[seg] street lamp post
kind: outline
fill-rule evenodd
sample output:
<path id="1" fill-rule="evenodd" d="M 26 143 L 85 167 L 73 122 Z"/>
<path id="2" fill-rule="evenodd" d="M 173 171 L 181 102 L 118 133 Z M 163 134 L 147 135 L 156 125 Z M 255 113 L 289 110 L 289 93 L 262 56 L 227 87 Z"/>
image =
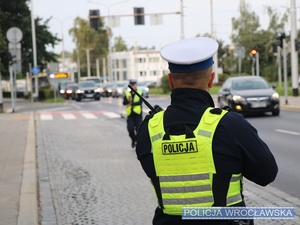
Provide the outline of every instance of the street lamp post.
<path id="1" fill-rule="evenodd" d="M 59 22 L 60 22 L 61 26 L 61 30 L 62 42 L 62 69 L 63 71 L 61 72 L 68 72 L 65 69 L 65 56 L 64 41 L 64 22 L 69 19 L 72 17 L 69 17 L 62 20 L 54 17 L 52 18 L 56 20 Z"/>
<path id="2" fill-rule="evenodd" d="M 30 0 L 31 6 L 31 19 L 32 33 L 32 37 L 33 53 L 33 64 L 34 68 L 37 68 L 37 56 L 36 43 L 36 39 L 35 24 L 34 17 L 33 4 L 33 0 Z M 38 83 L 38 75 L 36 75 L 35 80 L 35 94 L 34 94 L 36 98 L 39 96 Z"/>
<path id="3" fill-rule="evenodd" d="M 216 35 L 214 30 L 213 15 L 213 0 L 210 0 L 210 5 L 211 27 L 211 37 L 215 39 L 216 39 Z M 218 52 L 216 52 L 216 54 L 214 56 L 214 67 L 215 77 L 214 82 L 218 83 L 219 82 L 218 71 Z"/>

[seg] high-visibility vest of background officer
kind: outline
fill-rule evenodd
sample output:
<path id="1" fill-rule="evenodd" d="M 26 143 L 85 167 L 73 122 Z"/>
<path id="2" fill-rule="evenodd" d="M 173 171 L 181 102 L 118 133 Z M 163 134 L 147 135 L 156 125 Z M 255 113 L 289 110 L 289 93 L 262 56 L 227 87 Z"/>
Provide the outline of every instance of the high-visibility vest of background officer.
<path id="1" fill-rule="evenodd" d="M 131 104 L 127 104 L 126 107 L 126 115 L 129 116 L 133 113 L 132 112 L 136 113 L 137 114 L 141 114 L 142 110 L 142 107 L 140 103 L 141 99 L 136 95 L 132 95 L 132 93 L 131 91 L 127 91 L 125 94 L 127 99 Z M 137 92 L 141 95 L 142 95 L 142 91 L 141 90 L 137 90 Z"/>
<path id="2" fill-rule="evenodd" d="M 159 178 L 159 182 L 161 191 L 162 203 L 162 209 L 165 214 L 174 215 L 182 215 L 182 207 L 211 207 L 214 203 L 214 198 L 212 188 L 213 180 L 213 176 L 216 172 L 213 158 L 212 147 L 212 142 L 215 130 L 220 120 L 227 112 L 223 110 L 221 114 L 214 114 L 209 111 L 213 108 L 208 108 L 203 115 L 197 127 L 194 131 L 187 131 L 187 134 L 179 135 L 170 135 L 165 132 L 163 122 L 164 111 L 157 113 L 149 121 L 148 127 L 150 138 L 152 145 L 153 155 L 156 174 Z M 241 190 L 242 174 L 233 174 L 232 173 L 226 198 L 226 206 L 234 205 L 242 201 Z"/>
<path id="3" fill-rule="evenodd" d="M 136 145 L 137 133 L 137 131 L 142 121 L 143 116 L 142 115 L 142 101 L 140 97 L 135 94 L 131 91 L 127 91 L 124 96 L 123 103 L 126 107 L 127 123 L 127 128 L 130 137 L 132 141 L 131 145 L 133 149 Z M 137 90 L 137 81 L 135 80 L 130 80 L 129 84 L 141 95 L 142 95 L 142 91 L 141 90 Z"/>

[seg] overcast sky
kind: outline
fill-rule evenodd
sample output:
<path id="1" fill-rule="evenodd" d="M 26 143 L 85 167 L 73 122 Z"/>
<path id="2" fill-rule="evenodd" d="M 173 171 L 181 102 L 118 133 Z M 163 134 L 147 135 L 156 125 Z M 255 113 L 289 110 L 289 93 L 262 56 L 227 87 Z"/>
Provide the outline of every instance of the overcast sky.
<path id="1" fill-rule="evenodd" d="M 73 21 L 77 16 L 88 20 L 89 9 L 100 9 L 100 16 L 116 15 L 114 16 L 122 15 L 120 18 L 120 27 L 112 27 L 113 37 L 120 36 L 124 39 L 128 47 L 134 46 L 135 44 L 145 47 L 150 47 L 154 46 L 158 49 L 171 42 L 180 40 L 181 36 L 180 15 L 175 13 L 180 11 L 180 0 L 91 0 L 93 3 L 88 2 L 88 0 L 32 0 L 35 15 L 45 20 L 51 17 L 53 17 L 49 24 L 52 33 L 62 37 L 62 29 L 64 32 L 64 42 L 65 50 L 72 51 L 75 47 L 71 37 L 67 32 L 73 25 Z M 238 8 L 240 0 L 212 0 L 212 6 L 213 12 L 211 15 L 211 0 L 183 0 L 184 10 L 184 15 L 183 19 L 184 23 L 183 29 L 185 38 L 195 37 L 198 34 L 211 33 L 211 18 L 213 18 L 214 30 L 218 39 L 222 39 L 226 44 L 230 44 L 231 26 L 231 19 L 239 16 Z M 261 28 L 266 28 L 269 22 L 265 7 L 270 6 L 282 14 L 290 5 L 290 0 L 248 0 L 247 2 L 251 5 L 252 9 L 260 18 Z M 150 25 L 150 15 L 145 16 L 145 26 L 138 26 L 134 25 L 134 19 L 131 15 L 134 7 L 144 7 L 145 14 L 155 14 L 153 13 L 163 14 L 163 25 Z M 62 49 L 62 44 L 55 46 L 54 52 L 60 53 Z M 297 9 L 297 28 L 299 28 L 299 12 Z M 300 5 L 300 0 L 296 0 L 296 7 Z M 285 31 L 288 33 L 290 29 L 289 24 Z"/>

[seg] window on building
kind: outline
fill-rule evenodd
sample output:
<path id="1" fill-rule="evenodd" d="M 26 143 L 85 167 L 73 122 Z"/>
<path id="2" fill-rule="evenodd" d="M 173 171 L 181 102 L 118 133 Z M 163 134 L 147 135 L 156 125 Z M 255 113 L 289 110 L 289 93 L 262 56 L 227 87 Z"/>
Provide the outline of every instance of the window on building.
<path id="1" fill-rule="evenodd" d="M 128 79 L 127 76 L 127 71 L 123 71 L 123 80 L 127 80 Z"/>
<path id="2" fill-rule="evenodd" d="M 151 76 L 156 76 L 157 75 L 157 71 L 155 70 L 151 70 L 150 73 Z"/>
<path id="3" fill-rule="evenodd" d="M 140 63 L 145 63 L 146 62 L 146 58 L 138 58 L 137 62 Z"/>
<path id="4" fill-rule="evenodd" d="M 159 62 L 159 58 L 157 57 L 151 57 L 150 59 L 149 57 L 149 62 L 154 63 L 158 63 Z"/>
<path id="5" fill-rule="evenodd" d="M 123 68 L 127 68 L 127 61 L 128 60 L 124 59 L 122 61 L 122 66 Z"/>

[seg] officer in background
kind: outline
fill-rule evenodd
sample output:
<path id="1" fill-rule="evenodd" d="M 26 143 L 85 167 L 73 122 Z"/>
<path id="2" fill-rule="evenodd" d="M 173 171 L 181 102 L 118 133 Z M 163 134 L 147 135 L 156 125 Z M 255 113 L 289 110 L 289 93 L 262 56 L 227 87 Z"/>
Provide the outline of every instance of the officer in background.
<path id="1" fill-rule="evenodd" d="M 123 103 L 126 107 L 127 123 L 127 129 L 129 133 L 129 135 L 132 141 L 132 148 L 136 147 L 137 131 L 142 121 L 142 100 L 135 93 L 130 90 L 127 90 L 124 96 Z M 135 80 L 130 80 L 129 83 L 140 95 L 142 95 L 142 91 L 141 90 L 137 90 L 137 81 Z"/>
<path id="2" fill-rule="evenodd" d="M 215 75 L 212 68 L 213 64 L 213 55 L 217 52 L 218 44 L 214 39 L 203 37 L 198 37 L 180 41 L 164 47 L 161 51 L 162 58 L 168 61 L 170 73 L 168 77 L 170 87 L 172 91 L 171 96 L 171 103 L 166 110 L 147 117 L 142 123 L 139 130 L 136 149 L 138 159 L 154 187 L 158 201 L 153 220 L 153 225 L 194 224 L 253 224 L 253 221 L 207 220 L 182 220 L 182 207 L 241 206 L 245 206 L 243 194 L 243 177 L 261 186 L 265 186 L 274 181 L 278 171 L 276 162 L 269 148 L 261 139 L 253 126 L 239 114 L 214 107 L 214 102 L 208 91 L 212 86 Z"/>

